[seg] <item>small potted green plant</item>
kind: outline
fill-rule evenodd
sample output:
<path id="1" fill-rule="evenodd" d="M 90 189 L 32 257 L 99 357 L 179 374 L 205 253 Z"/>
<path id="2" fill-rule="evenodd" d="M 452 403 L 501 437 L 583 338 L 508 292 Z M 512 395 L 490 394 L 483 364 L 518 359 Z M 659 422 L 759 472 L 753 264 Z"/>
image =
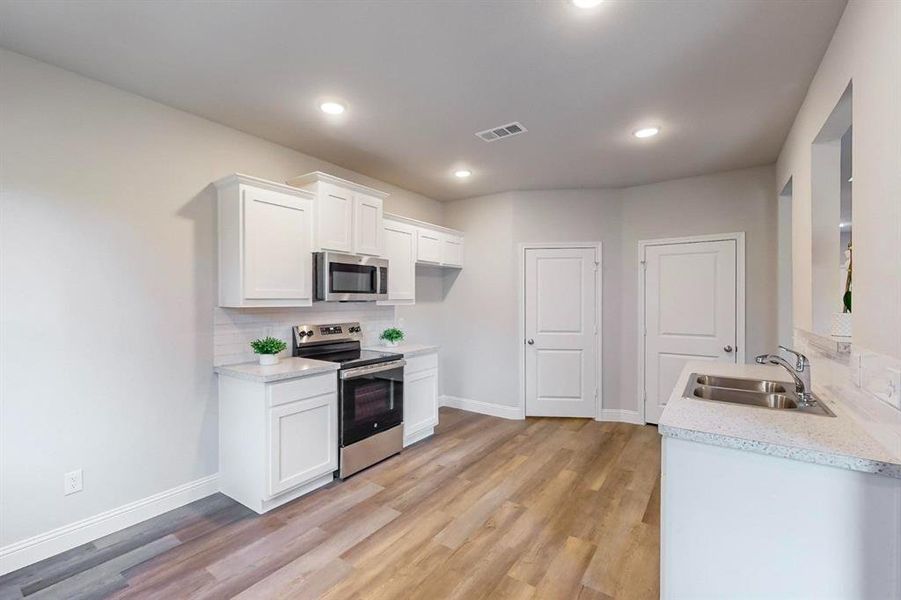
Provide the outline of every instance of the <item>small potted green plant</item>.
<path id="1" fill-rule="evenodd" d="M 404 339 L 404 332 L 397 328 L 394 327 L 385 329 L 381 334 L 379 338 L 385 346 L 393 347 L 398 345 L 398 343 Z"/>
<path id="2" fill-rule="evenodd" d="M 283 340 L 269 336 L 264 338 L 253 340 L 251 346 L 254 352 L 259 355 L 259 365 L 276 365 L 279 361 L 278 354 L 286 349 L 287 345 Z"/>

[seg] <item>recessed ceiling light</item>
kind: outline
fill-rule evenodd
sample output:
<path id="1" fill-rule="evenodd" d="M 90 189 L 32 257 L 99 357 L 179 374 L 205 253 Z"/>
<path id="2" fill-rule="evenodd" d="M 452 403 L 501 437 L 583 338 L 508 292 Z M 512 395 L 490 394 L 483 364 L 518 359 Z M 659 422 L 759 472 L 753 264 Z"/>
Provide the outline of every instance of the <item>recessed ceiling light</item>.
<path id="1" fill-rule="evenodd" d="M 657 135 L 660 131 L 660 127 L 648 127 L 639 129 L 633 132 L 633 135 L 638 138 L 648 138 Z"/>
<path id="2" fill-rule="evenodd" d="M 572 0 L 573 5 L 579 8 L 593 8 L 601 4 L 603 0 Z"/>
<path id="3" fill-rule="evenodd" d="M 324 112 L 331 115 L 335 115 L 342 114 L 345 110 L 345 106 L 337 102 L 330 101 L 328 102 L 324 102 L 320 105 L 320 109 Z"/>
<path id="4" fill-rule="evenodd" d="M 459 169 L 454 172 L 454 174 L 457 178 L 464 179 L 469 177 L 473 174 L 470 170 L 466 169 Z"/>

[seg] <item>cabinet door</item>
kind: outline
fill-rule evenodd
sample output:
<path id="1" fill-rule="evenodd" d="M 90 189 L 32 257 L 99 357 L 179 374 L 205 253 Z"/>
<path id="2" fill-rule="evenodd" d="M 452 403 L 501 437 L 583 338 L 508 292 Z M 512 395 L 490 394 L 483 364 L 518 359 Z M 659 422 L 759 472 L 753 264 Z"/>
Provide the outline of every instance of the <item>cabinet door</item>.
<path id="1" fill-rule="evenodd" d="M 308 200 L 277 192 L 245 186 L 241 186 L 243 213 L 243 236 L 244 266 L 243 289 L 245 299 L 307 301 L 312 301 L 311 287 L 311 217 L 312 203 Z"/>
<path id="2" fill-rule="evenodd" d="M 268 493 L 273 496 L 336 470 L 338 465 L 337 395 L 333 392 L 309 399 L 281 405 L 269 409 L 269 422 Z"/>
<path id="3" fill-rule="evenodd" d="M 442 244 L 442 264 L 454 267 L 462 267 L 463 261 L 463 238 L 455 235 L 445 235 Z"/>
<path id="4" fill-rule="evenodd" d="M 383 213 L 383 204 L 381 199 L 357 193 L 354 197 L 354 253 L 359 254 L 377 256 L 382 255 Z"/>
<path id="5" fill-rule="evenodd" d="M 443 235 L 435 231 L 424 229 L 418 230 L 417 247 L 417 262 L 440 264 L 442 261 L 442 241 Z"/>
<path id="6" fill-rule="evenodd" d="M 432 369 L 405 376 L 404 387 L 404 438 L 409 438 L 425 429 L 432 428 L 438 424 L 438 373 L 436 369 Z"/>
<path id="7" fill-rule="evenodd" d="M 317 201 L 317 244 L 320 250 L 330 250 L 349 253 L 353 252 L 353 235 L 354 201 L 352 192 L 334 185 L 326 183 L 320 183 Z"/>
<path id="8" fill-rule="evenodd" d="M 403 301 L 407 302 L 415 300 L 415 284 L 416 228 L 406 224 L 386 220 L 384 228 L 384 243 L 385 251 L 384 255 L 389 261 L 388 294 L 389 300 L 385 303 L 389 304 L 393 301 Z"/>

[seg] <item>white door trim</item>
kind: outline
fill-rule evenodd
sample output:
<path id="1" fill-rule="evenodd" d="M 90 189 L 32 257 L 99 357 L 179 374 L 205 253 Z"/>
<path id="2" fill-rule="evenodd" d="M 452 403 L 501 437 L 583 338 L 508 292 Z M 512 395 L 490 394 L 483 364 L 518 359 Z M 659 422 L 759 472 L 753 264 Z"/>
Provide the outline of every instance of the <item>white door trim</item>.
<path id="1" fill-rule="evenodd" d="M 598 264 L 595 295 L 596 301 L 596 311 L 597 333 L 596 337 L 597 373 L 597 385 L 598 393 L 595 411 L 595 420 L 601 421 L 603 402 L 603 389 L 602 350 L 603 322 L 602 317 L 603 295 L 602 297 L 604 268 L 601 242 L 569 242 L 565 243 L 518 243 L 518 332 L 518 370 L 519 374 L 518 409 L 520 419 L 525 419 L 525 379 L 526 375 L 525 362 L 525 258 L 527 250 L 536 249 L 555 249 L 590 248 L 595 250 Z"/>
<path id="2" fill-rule="evenodd" d="M 642 240 L 638 241 L 638 327 L 636 332 L 638 339 L 638 363 L 637 387 L 640 422 L 647 424 L 645 410 L 645 291 L 644 263 L 646 250 L 650 246 L 719 241 L 736 241 L 736 310 L 737 362 L 741 364 L 745 362 L 745 232 L 734 232 L 734 233 Z"/>

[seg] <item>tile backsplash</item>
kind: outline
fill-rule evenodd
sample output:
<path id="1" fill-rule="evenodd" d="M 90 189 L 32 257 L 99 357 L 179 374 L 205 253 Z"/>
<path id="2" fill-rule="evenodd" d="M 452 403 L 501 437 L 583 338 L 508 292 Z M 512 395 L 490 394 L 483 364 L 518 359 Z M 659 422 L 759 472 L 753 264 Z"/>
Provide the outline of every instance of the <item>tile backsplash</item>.
<path id="1" fill-rule="evenodd" d="M 377 345 L 379 335 L 383 329 L 395 325 L 404 326 L 396 321 L 396 311 L 394 306 L 379 306 L 374 303 L 314 303 L 313 307 L 301 308 L 214 308 L 214 366 L 255 361 L 256 357 L 249 346 L 252 340 L 267 336 L 279 338 L 287 343 L 289 348 L 280 355 L 291 356 L 292 333 L 291 328 L 296 324 L 322 324 L 352 321 L 360 321 L 363 331 L 365 345 Z"/>
<path id="2" fill-rule="evenodd" d="M 840 343 L 796 328 L 794 335 L 794 347 L 810 358 L 813 388 L 816 393 L 829 396 L 839 401 L 852 417 L 861 422 L 878 441 L 901 457 L 901 414 L 896 405 L 898 391 L 891 385 L 891 372 L 901 368 L 901 360 L 862 349 L 846 343 Z"/>

